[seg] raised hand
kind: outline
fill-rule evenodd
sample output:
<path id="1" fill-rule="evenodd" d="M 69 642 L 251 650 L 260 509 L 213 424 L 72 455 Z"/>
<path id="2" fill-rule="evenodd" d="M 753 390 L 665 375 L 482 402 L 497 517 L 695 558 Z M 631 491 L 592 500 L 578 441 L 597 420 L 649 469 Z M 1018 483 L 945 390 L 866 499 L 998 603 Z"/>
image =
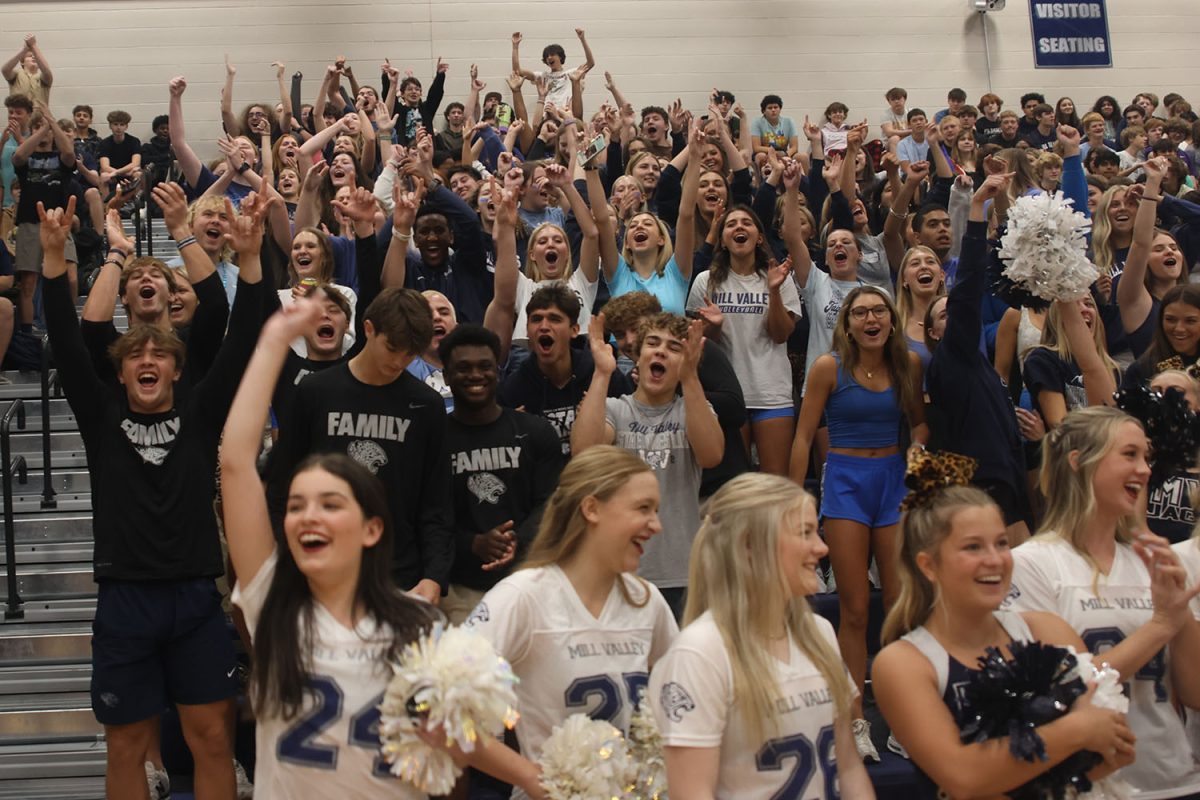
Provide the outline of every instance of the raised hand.
<path id="1" fill-rule="evenodd" d="M 930 148 L 933 147 L 941 143 L 942 139 L 940 130 L 937 125 L 928 125 L 925 130 L 925 138 Z"/>
<path id="2" fill-rule="evenodd" d="M 811 122 L 809 116 L 806 114 L 803 125 L 803 129 L 806 136 L 809 140 L 815 139 L 819 140 L 821 135 L 819 126 Z"/>
<path id="3" fill-rule="evenodd" d="M 987 155 L 984 160 L 983 165 L 985 173 L 990 174 L 1004 173 L 1008 171 L 1009 166 L 1006 160 L 995 155 Z"/>
<path id="4" fill-rule="evenodd" d="M 36 206 L 40 224 L 39 236 L 44 253 L 53 253 L 61 256 L 65 251 L 66 241 L 70 234 L 76 205 L 76 197 L 71 194 L 65 209 L 52 209 L 47 211 L 40 200 Z M 133 252 L 131 247 L 128 252 Z"/>
<path id="5" fill-rule="evenodd" d="M 449 64 L 442 60 L 440 55 L 437 60 L 436 67 L 436 72 L 439 74 L 445 74 L 449 68 Z"/>
<path id="6" fill-rule="evenodd" d="M 684 343 L 680 373 L 681 381 L 696 377 L 700 361 L 702 357 L 705 338 L 703 332 L 705 323 L 698 319 L 690 321 L 686 339 Z"/>
<path id="7" fill-rule="evenodd" d="M 362 187 L 355 187 L 343 198 L 334 200 L 333 204 L 339 208 L 346 217 L 356 222 L 372 222 L 378 209 L 378 204 L 370 190 Z"/>
<path id="8" fill-rule="evenodd" d="M 380 67 L 381 71 L 387 75 L 391 84 L 398 85 L 399 81 L 399 71 L 397 68 L 390 64 L 390 59 L 385 58 L 384 62 Z"/>
<path id="9" fill-rule="evenodd" d="M 1157 156 L 1148 160 L 1141 165 L 1146 173 L 1148 182 L 1152 178 L 1160 183 L 1167 173 L 1169 161 L 1165 156 Z"/>
<path id="10" fill-rule="evenodd" d="M 825 160 L 822 172 L 824 178 L 831 192 L 839 190 L 841 170 L 842 170 L 843 160 L 841 156 L 837 154 L 833 154 Z"/>
<path id="11" fill-rule="evenodd" d="M 585 38 L 585 30 L 578 27 L 574 29 L 577 36 L 581 40 Z"/>
<path id="12" fill-rule="evenodd" d="M 169 92 L 171 97 L 181 97 L 184 93 L 187 86 L 186 79 L 182 76 L 175 76 L 169 82 Z"/>
<path id="13" fill-rule="evenodd" d="M 187 222 L 188 210 L 188 204 L 185 192 L 179 184 L 172 182 L 164 182 L 155 185 L 151 193 L 155 202 L 163 212 L 164 221 L 168 230 L 174 238 L 177 232 L 185 238 L 191 233 Z"/>
<path id="14" fill-rule="evenodd" d="M 614 91 L 615 86 L 611 72 L 605 70 L 604 74 L 605 84 L 605 89 L 610 92 L 610 93 Z"/>
<path id="15" fill-rule="evenodd" d="M 231 63 L 228 52 L 224 56 L 224 64 L 227 75 L 231 77 L 236 75 L 237 70 L 235 66 Z"/>
<path id="16" fill-rule="evenodd" d="M 1187 573 L 1167 540 L 1144 530 L 1133 543 L 1133 548 L 1145 565 L 1151 577 L 1151 593 L 1154 609 L 1153 617 L 1173 630 L 1177 630 L 1192 620 L 1189 604 L 1200 592 L 1200 584 L 1189 588 L 1187 584 Z"/>
<path id="17" fill-rule="evenodd" d="M 890 151 L 884 153 L 881 159 L 881 166 L 889 175 L 898 173 L 900 169 L 900 159 L 894 152 Z"/>
<path id="18" fill-rule="evenodd" d="M 544 171 L 546 182 L 551 186 L 561 191 L 565 191 L 567 187 L 571 185 L 572 180 L 572 176 L 564 166 L 555 163 L 546 165 Z"/>
<path id="19" fill-rule="evenodd" d="M 780 263 L 774 259 L 770 260 L 767 272 L 767 283 L 769 291 L 778 291 L 784 282 L 790 275 L 792 271 L 792 260 L 790 256 Z"/>
<path id="20" fill-rule="evenodd" d="M 496 209 L 496 223 L 515 230 L 519 216 L 518 207 L 518 193 L 512 190 L 501 188 L 493 177 L 490 192 L 491 200 Z"/>
<path id="21" fill-rule="evenodd" d="M 549 91 L 549 80 L 547 76 L 543 74 L 539 74 L 535 76 L 534 82 L 539 102 L 543 102 L 547 96 Z"/>
<path id="22" fill-rule="evenodd" d="M 924 180 L 930 174 L 930 163 L 927 161 L 920 161 L 916 162 L 910 162 L 908 170 L 908 175 L 907 180 L 917 182 Z"/>
<path id="23" fill-rule="evenodd" d="M 521 168 L 517 166 L 512 166 L 508 171 L 504 173 L 504 179 L 503 181 L 505 189 L 511 190 L 519 194 L 524 183 L 524 174 Z"/>
<path id="24" fill-rule="evenodd" d="M 260 202 L 257 194 L 252 192 L 243 199 L 241 206 L 243 213 L 237 214 L 229 198 L 225 197 L 225 210 L 230 222 L 230 232 L 224 236 L 226 241 L 239 256 L 254 257 L 258 255 L 261 247 L 263 235 L 263 218 L 269 203 Z"/>
<path id="25" fill-rule="evenodd" d="M 697 307 L 696 312 L 700 318 L 705 323 L 713 328 L 721 328 L 723 324 L 723 314 L 718 306 L 713 303 L 710 297 L 706 294 L 704 298 L 704 305 Z"/>
<path id="26" fill-rule="evenodd" d="M 410 231 L 415 221 L 416 214 L 425 196 L 426 186 L 424 180 L 416 176 L 412 180 L 412 191 L 407 191 L 400 181 L 393 185 L 393 201 L 394 205 L 393 218 L 393 229 L 403 232 Z"/>
<path id="27" fill-rule="evenodd" d="M 262 338 L 274 337 L 275 341 L 290 342 L 307 334 L 315 332 L 319 325 L 323 312 L 323 303 L 315 299 L 309 297 L 307 293 L 298 294 L 293 293 L 293 303 L 283 307 L 265 323 Z"/>
<path id="28" fill-rule="evenodd" d="M 593 318 L 588 327 L 588 337 L 594 364 L 594 370 L 605 376 L 610 376 L 616 371 L 616 358 L 606 340 L 606 330 L 604 324 L 604 314 L 600 313 Z"/>
<path id="29" fill-rule="evenodd" d="M 669 123 L 672 131 L 677 132 L 681 131 L 686 123 L 682 101 L 680 98 L 676 98 L 671 104 L 668 110 Z"/>
<path id="30" fill-rule="evenodd" d="M 107 211 L 105 219 L 105 232 L 109 249 L 120 249 L 127 257 L 135 253 L 135 245 L 125 234 L 119 212 L 114 208 Z"/>
<path id="31" fill-rule="evenodd" d="M 1063 145 L 1063 156 L 1064 158 L 1080 154 L 1081 134 L 1077 129 L 1069 125 L 1059 125 L 1057 128 L 1057 141 Z"/>
<path id="32" fill-rule="evenodd" d="M 275 61 L 270 65 L 276 69 L 276 75 L 277 79 L 282 79 L 284 76 L 286 68 L 286 63 L 282 61 Z"/>
<path id="33" fill-rule="evenodd" d="M 982 202 L 993 199 L 1007 191 L 1013 177 L 1016 173 L 996 173 L 998 174 L 989 175 L 974 195 L 975 202 Z"/>
<path id="34" fill-rule="evenodd" d="M 321 161 L 308 170 L 305 174 L 302 183 L 301 189 L 302 193 L 318 192 L 323 179 L 328 172 L 328 162 Z"/>
<path id="35" fill-rule="evenodd" d="M 512 44 L 515 46 L 519 45 L 523 40 L 523 36 L 520 31 L 512 33 L 511 38 Z"/>

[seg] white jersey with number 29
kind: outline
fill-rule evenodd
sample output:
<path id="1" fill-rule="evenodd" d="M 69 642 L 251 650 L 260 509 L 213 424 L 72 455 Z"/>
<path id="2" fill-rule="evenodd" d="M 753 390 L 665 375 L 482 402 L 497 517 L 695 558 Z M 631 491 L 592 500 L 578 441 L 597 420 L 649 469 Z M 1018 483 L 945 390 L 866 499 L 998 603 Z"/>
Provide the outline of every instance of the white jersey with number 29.
<path id="1" fill-rule="evenodd" d="M 666 746 L 721 749 L 715 798 L 727 800 L 836 800 L 838 795 L 833 698 L 826 679 L 794 641 L 790 642 L 788 664 L 777 663 L 774 719 L 763 721 L 764 737 L 752 736 L 734 695 L 734 675 L 725 642 L 709 611 L 684 629 L 673 646 L 652 671 L 649 698 Z M 836 651 L 836 635 L 827 619 L 815 618 L 819 632 Z"/>

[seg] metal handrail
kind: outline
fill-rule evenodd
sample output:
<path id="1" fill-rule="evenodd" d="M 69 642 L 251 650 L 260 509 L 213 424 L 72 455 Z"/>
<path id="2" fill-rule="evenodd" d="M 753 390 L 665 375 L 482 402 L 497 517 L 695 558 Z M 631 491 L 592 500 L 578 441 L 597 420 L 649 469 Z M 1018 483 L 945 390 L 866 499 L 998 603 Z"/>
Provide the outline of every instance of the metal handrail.
<path id="1" fill-rule="evenodd" d="M 51 434 L 50 415 L 50 394 L 51 382 L 50 371 L 51 352 L 49 336 L 45 334 L 42 338 L 41 361 L 41 395 L 40 404 L 42 428 L 43 480 L 44 484 L 41 505 L 43 509 L 57 508 L 56 493 L 53 487 L 52 474 Z M 57 385 L 57 373 L 54 381 Z"/>
<path id="2" fill-rule="evenodd" d="M 15 528 L 13 508 L 12 475 L 15 468 L 22 485 L 28 482 L 26 462 L 24 456 L 11 457 L 11 428 L 13 417 L 17 419 L 18 429 L 24 430 L 26 423 L 24 401 L 18 397 L 11 404 L 0 419 L 0 462 L 3 491 L 3 509 L 5 532 L 7 601 L 5 620 L 22 618 L 24 614 L 17 584 Z"/>

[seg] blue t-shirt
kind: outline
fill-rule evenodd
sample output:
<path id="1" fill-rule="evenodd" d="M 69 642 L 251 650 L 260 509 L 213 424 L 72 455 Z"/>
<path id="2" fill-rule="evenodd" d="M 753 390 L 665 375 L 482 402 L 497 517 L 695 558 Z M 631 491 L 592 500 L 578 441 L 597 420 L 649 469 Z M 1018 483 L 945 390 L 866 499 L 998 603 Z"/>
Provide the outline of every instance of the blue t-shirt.
<path id="1" fill-rule="evenodd" d="M 761 140 L 764 136 L 768 139 L 768 143 L 777 151 L 787 151 L 791 139 L 797 137 L 797 130 L 795 124 L 791 118 L 781 116 L 777 124 L 773 125 L 763 116 L 755 120 L 752 124 L 752 133 L 753 137 Z"/>
<path id="2" fill-rule="evenodd" d="M 667 263 L 661 276 L 656 271 L 647 278 L 643 278 L 626 263 L 622 255 L 619 259 L 613 279 L 609 282 L 610 296 L 614 297 L 636 291 L 644 291 L 653 295 L 658 299 L 663 311 L 681 315 L 685 313 L 688 285 L 688 280 L 681 274 L 673 255 Z"/>

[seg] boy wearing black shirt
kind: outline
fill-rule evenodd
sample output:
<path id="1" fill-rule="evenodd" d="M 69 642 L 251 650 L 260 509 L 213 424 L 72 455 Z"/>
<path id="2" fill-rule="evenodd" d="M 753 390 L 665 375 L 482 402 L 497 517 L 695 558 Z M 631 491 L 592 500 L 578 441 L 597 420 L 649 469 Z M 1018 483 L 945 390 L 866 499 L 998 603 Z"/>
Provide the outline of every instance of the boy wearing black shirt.
<path id="1" fill-rule="evenodd" d="M 362 349 L 348 361 L 305 378 L 296 387 L 289 426 L 281 428 L 269 494 L 272 512 L 281 518 L 291 474 L 303 458 L 316 452 L 345 452 L 378 476 L 387 489 L 397 540 L 393 575 L 398 585 L 436 604 L 447 584 L 453 555 L 452 517 L 448 460 L 445 448 L 446 419 L 442 397 L 406 371 L 407 364 L 426 348 L 432 336 L 432 318 L 428 303 L 417 291 L 392 287 L 379 294 L 362 315 Z"/>
<path id="2" fill-rule="evenodd" d="M 486 592 L 505 576 L 535 536 L 542 508 L 555 489 L 563 460 L 557 434 L 549 424 L 539 417 L 500 407 L 496 402 L 501 344 L 496 334 L 478 325 L 459 325 L 443 339 L 438 348 L 447 382 L 454 396 L 455 406 L 446 426 L 455 511 L 456 550 L 450 589 L 442 607 L 453 625 L 463 622 Z"/>
<path id="3" fill-rule="evenodd" d="M 572 348 L 571 341 L 579 332 L 578 319 L 581 308 L 578 296 L 564 284 L 559 283 L 540 287 L 532 295 L 526 307 L 527 321 L 527 337 L 532 355 L 505 379 L 501 387 L 499 401 L 501 405 L 511 408 L 523 408 L 526 412 L 539 415 L 549 421 L 558 434 L 563 455 L 570 455 L 570 435 L 578 406 L 591 382 L 594 365 L 589 351 Z M 619 397 L 632 392 L 634 387 L 626 376 L 618 372 L 609 382 L 608 397 Z"/>
<path id="4" fill-rule="evenodd" d="M 185 348 L 170 328 L 136 324 L 111 349 L 122 386 L 117 389 L 97 376 L 79 330 L 65 274 L 64 247 L 75 205 L 73 197 L 64 211 L 39 209 L 45 260 L 45 301 L 47 325 L 66 397 L 78 421 L 86 449 L 93 495 L 94 569 L 99 591 L 92 643 L 92 707 L 108 741 L 107 790 L 110 797 L 146 796 L 143 758 L 165 705 L 175 703 L 194 758 L 196 795 L 233 798 L 235 783 L 228 726 L 236 687 L 234 655 L 214 578 L 225 573 L 213 508 L 219 436 L 242 373 L 253 352 L 262 317 L 261 249 L 263 208 L 254 197 L 246 214 L 235 222 L 230 239 L 240 258 L 240 285 L 227 336 L 211 369 L 185 400 L 177 402 L 174 386 L 180 375 Z"/>
<path id="5" fill-rule="evenodd" d="M 112 134 L 101 141 L 97 150 L 100 163 L 100 177 L 103 191 L 108 192 L 111 181 L 120 179 L 138 170 L 141 165 L 141 141 L 126 132 L 132 119 L 128 112 L 115 109 L 106 116 Z"/>

